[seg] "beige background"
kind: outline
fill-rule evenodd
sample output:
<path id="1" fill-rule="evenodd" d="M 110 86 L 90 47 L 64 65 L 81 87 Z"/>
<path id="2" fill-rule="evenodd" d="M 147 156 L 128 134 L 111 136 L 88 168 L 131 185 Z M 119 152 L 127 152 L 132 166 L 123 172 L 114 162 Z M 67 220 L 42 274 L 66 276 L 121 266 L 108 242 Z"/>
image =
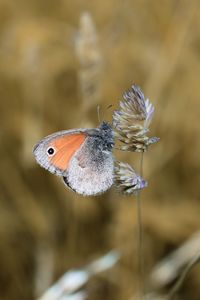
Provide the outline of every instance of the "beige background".
<path id="1" fill-rule="evenodd" d="M 200 24 L 199 13 L 200 5 L 198 1 L 174 1 L 170 0 L 158 1 L 130 0 L 90 1 L 48 0 L 24 1 L 0 0 L 0 140 L 1 144 L 0 175 L 0 296 L 4 300 L 34 299 L 66 271 L 71 268 L 77 268 L 113 249 L 118 249 L 122 254 L 120 261 L 114 268 L 92 279 L 86 286 L 90 299 L 107 299 L 124 300 L 134 298 L 138 282 L 137 260 L 136 197 L 122 197 L 113 189 L 101 196 L 94 198 L 84 198 L 65 189 L 59 179 L 38 167 L 32 156 L 32 146 L 44 136 L 58 130 L 79 127 L 96 127 L 98 123 L 96 108 L 99 103 L 101 107 L 100 113 L 102 119 L 111 120 L 113 110 L 117 108 L 123 92 L 134 82 L 140 85 L 145 94 L 155 106 L 155 114 L 150 133 L 161 138 L 159 143 L 151 147 L 144 157 L 144 178 L 148 180 L 149 186 L 142 194 L 144 237 L 145 273 L 148 279 L 153 267 L 163 258 L 172 252 L 197 231 L 200 225 L 199 184 L 200 175 L 199 168 L 199 140 L 200 86 L 199 82 L 200 66 Z M 196 266 L 184 283 L 180 293 L 180 299 L 200 299 L 200 267 Z M 138 170 L 139 166 L 139 154 L 114 153 L 118 159 L 129 162 Z M 82 14 L 87 11 L 93 23 L 89 19 Z M 109 104 L 114 106 L 108 109 Z"/>

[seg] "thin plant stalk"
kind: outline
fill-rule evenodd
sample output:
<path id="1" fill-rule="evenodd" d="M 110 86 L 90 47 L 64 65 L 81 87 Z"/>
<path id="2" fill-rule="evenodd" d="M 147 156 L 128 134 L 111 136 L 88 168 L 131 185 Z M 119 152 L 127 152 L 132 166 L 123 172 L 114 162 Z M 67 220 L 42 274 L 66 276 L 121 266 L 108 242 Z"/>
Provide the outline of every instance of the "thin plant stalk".
<path id="1" fill-rule="evenodd" d="M 138 239 L 138 265 L 139 283 L 138 281 L 139 296 L 142 300 L 143 299 L 144 291 L 144 266 L 143 247 L 143 231 L 142 216 L 141 197 L 141 192 L 142 191 L 138 190 L 136 198 L 137 216 L 137 221 Z M 140 167 L 140 173 L 142 177 L 143 169 L 143 156 L 144 152 L 141 152 Z"/>

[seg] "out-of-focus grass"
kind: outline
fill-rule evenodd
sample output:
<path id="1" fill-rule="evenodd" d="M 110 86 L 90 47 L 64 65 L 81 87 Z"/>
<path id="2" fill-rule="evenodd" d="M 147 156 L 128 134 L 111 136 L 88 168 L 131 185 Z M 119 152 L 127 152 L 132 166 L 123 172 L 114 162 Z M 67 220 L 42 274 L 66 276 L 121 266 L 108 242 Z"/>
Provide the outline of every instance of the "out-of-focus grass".
<path id="1" fill-rule="evenodd" d="M 31 156 L 31 145 L 44 136 L 54 131 L 87 125 L 97 126 L 96 102 L 83 114 L 82 95 L 80 89 L 79 76 L 82 69 L 75 51 L 75 42 L 81 14 L 86 10 L 90 13 L 97 28 L 99 50 L 102 56 L 101 77 L 98 87 L 101 91 L 102 116 L 111 121 L 111 109 L 105 110 L 111 103 L 115 109 L 122 94 L 135 81 L 155 105 L 156 111 L 152 126 L 152 134 L 161 137 L 161 141 L 146 154 L 144 160 L 144 176 L 149 182 L 149 187 L 142 193 L 143 209 L 145 262 L 146 274 L 163 257 L 178 246 L 200 227 L 199 184 L 199 139 L 200 87 L 199 83 L 200 63 L 200 52 L 199 48 L 200 24 L 198 12 L 200 8 L 198 1 L 118 1 L 42 1 L 18 1 L 0 0 L 0 67 L 1 161 L 0 182 L 1 186 L 0 215 L 0 287 L 2 299 L 32 299 L 67 269 L 80 266 L 111 248 L 116 248 L 122 250 L 122 258 L 114 272 L 94 280 L 88 286 L 92 299 L 129 299 L 136 289 L 138 277 L 137 272 L 136 218 L 135 199 L 122 197 L 112 190 L 104 195 L 94 198 L 83 198 L 65 189 L 58 179 L 38 167 Z M 198 266 L 197 271 L 191 274 L 183 287 L 184 294 L 181 299 L 199 299 L 200 291 Z M 117 157 L 133 163 L 136 169 L 140 167 L 138 154 L 126 155 L 116 153 Z M 47 260 L 39 260 L 37 256 L 44 257 L 46 252 Z M 38 286 L 38 277 L 42 283 Z"/>

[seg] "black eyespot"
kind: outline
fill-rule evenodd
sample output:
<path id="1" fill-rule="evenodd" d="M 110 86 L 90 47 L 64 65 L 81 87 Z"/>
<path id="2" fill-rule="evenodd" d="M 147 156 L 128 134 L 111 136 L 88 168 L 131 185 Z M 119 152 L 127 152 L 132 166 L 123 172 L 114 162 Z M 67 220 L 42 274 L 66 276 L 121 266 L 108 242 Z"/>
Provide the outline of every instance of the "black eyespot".
<path id="1" fill-rule="evenodd" d="M 49 155 L 53 155 L 55 151 L 51 146 L 50 148 L 48 148 L 47 152 Z"/>

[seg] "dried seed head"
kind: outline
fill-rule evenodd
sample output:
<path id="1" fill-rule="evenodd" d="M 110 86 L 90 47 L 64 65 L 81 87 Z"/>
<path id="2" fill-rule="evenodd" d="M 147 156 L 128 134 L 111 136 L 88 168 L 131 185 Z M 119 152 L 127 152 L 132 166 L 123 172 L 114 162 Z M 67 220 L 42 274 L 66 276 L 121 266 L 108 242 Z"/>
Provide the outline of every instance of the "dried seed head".
<path id="1" fill-rule="evenodd" d="M 154 111 L 154 107 L 148 99 L 145 100 L 144 94 L 138 86 L 134 84 L 131 89 L 124 93 L 123 98 L 124 98 L 120 103 L 120 109 L 113 113 L 113 126 L 115 129 L 115 136 L 123 145 L 119 146 L 121 150 L 130 151 L 134 151 L 139 152 L 146 151 L 148 146 L 158 141 L 160 139 L 155 137 L 149 138 L 146 134 L 148 133 L 149 129 L 148 129 L 152 119 Z"/>
<path id="2" fill-rule="evenodd" d="M 136 173 L 135 171 L 129 164 L 120 162 L 116 162 L 115 167 L 115 176 L 114 174 L 115 179 L 115 183 L 117 188 L 123 193 L 128 195 L 136 192 L 146 187 L 147 187 L 147 182 L 137 174 Z"/>

